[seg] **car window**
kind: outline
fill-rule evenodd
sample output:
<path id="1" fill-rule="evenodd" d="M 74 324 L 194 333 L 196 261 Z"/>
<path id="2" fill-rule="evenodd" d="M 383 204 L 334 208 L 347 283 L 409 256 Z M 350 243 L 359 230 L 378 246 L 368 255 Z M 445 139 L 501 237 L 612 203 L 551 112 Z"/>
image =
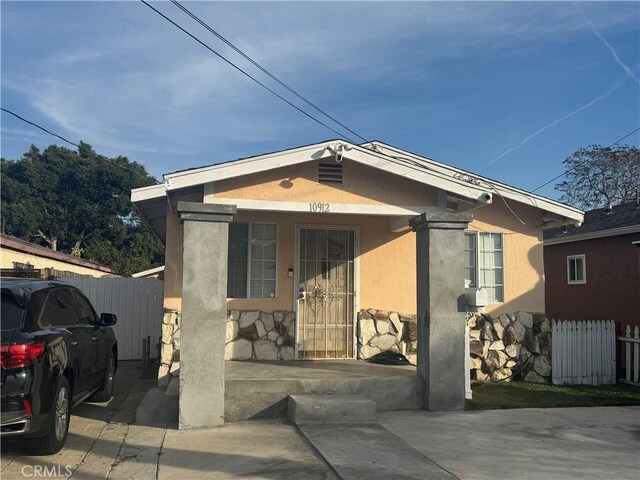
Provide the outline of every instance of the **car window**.
<path id="1" fill-rule="evenodd" d="M 75 299 L 79 314 L 80 319 L 79 321 L 84 324 L 93 323 L 97 322 L 97 317 L 94 310 L 91 305 L 89 301 L 79 292 L 74 290 L 73 295 Z"/>
<path id="2" fill-rule="evenodd" d="M 57 289 L 49 292 L 47 296 L 45 292 L 35 292 L 32 296 L 32 301 L 34 305 L 43 304 L 38 323 L 42 328 L 74 325 L 79 322 L 79 317 L 71 291 L 68 289 Z"/>
<path id="3" fill-rule="evenodd" d="M 66 288 L 54 290 L 52 295 L 57 300 L 58 315 L 52 325 L 56 326 L 69 325 L 75 325 L 80 323 L 80 319 L 71 290 Z"/>
<path id="4" fill-rule="evenodd" d="M 0 320 L 1 330 L 13 330 L 21 327 L 25 313 L 24 309 L 20 306 L 16 297 L 8 292 L 2 292 L 1 297 L 1 305 Z"/>

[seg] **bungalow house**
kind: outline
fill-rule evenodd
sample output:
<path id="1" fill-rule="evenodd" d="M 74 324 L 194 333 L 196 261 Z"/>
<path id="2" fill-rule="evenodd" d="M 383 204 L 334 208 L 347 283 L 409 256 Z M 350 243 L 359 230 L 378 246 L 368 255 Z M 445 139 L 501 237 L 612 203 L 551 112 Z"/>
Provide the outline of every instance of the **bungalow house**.
<path id="1" fill-rule="evenodd" d="M 467 288 L 483 288 L 487 297 L 485 311 L 494 315 L 519 311 L 541 312 L 545 305 L 543 248 L 543 229 L 582 222 L 583 212 L 560 203 L 379 142 L 357 145 L 337 139 L 311 145 L 165 174 L 162 184 L 133 190 L 131 199 L 166 247 L 164 276 L 165 334 L 160 375 L 175 369 L 178 326 L 173 325 L 183 309 L 183 287 L 200 298 L 198 307 L 217 308 L 215 301 L 207 305 L 203 282 L 219 283 L 218 273 L 226 283 L 226 335 L 222 344 L 226 359 L 250 360 L 337 359 L 365 358 L 384 350 L 399 350 L 404 339 L 403 321 L 415 319 L 421 297 L 429 296 L 429 305 L 439 309 L 436 289 L 425 291 L 418 280 L 422 256 L 429 255 L 429 288 L 454 278 L 449 305 Z M 228 247 L 216 236 L 190 234 L 187 245 L 187 219 L 203 220 L 207 204 L 217 208 L 212 221 L 234 216 L 228 227 Z M 442 229 L 466 228 L 452 245 L 421 243 L 414 220 L 419 217 L 438 221 Z M 222 244 L 227 270 L 214 268 L 210 262 Z M 196 272 L 198 259 L 216 272 Z M 194 252 L 185 268 L 187 249 Z M 460 377 L 464 353 L 459 351 Z M 201 342 L 210 332 L 200 329 Z M 199 381 L 205 380 L 199 372 L 194 372 Z M 462 338 L 455 344 L 464 350 Z M 198 400 L 194 391 L 194 411 Z M 206 341 L 217 342 L 219 335 Z"/>
<path id="2" fill-rule="evenodd" d="M 552 318 L 575 320 L 589 320 L 612 319 L 624 325 L 640 326 L 640 248 L 636 248 L 640 241 L 640 206 L 637 201 L 611 207 L 592 210 L 585 213 L 584 223 L 579 227 L 570 226 L 546 230 L 544 236 L 544 256 L 546 280 L 546 314 Z"/>
<path id="3" fill-rule="evenodd" d="M 95 277 L 112 276 L 116 273 L 110 268 L 82 258 L 60 252 L 5 234 L 0 234 L 0 264 L 2 276 L 37 278 L 48 278 L 52 276 L 58 278 L 65 278 L 83 276 Z"/>

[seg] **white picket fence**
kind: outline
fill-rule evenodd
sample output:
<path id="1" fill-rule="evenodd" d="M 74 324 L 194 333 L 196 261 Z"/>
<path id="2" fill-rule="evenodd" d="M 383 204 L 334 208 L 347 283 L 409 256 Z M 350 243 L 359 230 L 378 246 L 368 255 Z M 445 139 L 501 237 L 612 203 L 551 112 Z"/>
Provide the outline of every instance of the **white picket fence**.
<path id="1" fill-rule="evenodd" d="M 638 326 L 635 326 L 632 337 L 631 326 L 627 325 L 624 336 L 618 338 L 624 344 L 625 358 L 625 378 L 620 380 L 627 383 L 638 383 L 640 379 L 640 330 Z"/>
<path id="2" fill-rule="evenodd" d="M 142 339 L 150 336 L 150 357 L 157 358 L 155 347 L 161 334 L 163 309 L 163 281 L 155 279 L 114 277 L 104 278 L 76 277 L 62 280 L 79 288 L 90 300 L 98 314 L 105 312 L 116 314 L 118 323 L 113 327 L 118 344 L 118 358 L 123 360 L 142 359 Z"/>
<path id="3" fill-rule="evenodd" d="M 613 320 L 601 320 L 597 321 L 553 321 L 552 330 L 552 378 L 553 384 L 568 384 L 572 385 L 587 384 L 593 385 L 612 384 L 616 382 L 616 339 L 615 324 Z"/>

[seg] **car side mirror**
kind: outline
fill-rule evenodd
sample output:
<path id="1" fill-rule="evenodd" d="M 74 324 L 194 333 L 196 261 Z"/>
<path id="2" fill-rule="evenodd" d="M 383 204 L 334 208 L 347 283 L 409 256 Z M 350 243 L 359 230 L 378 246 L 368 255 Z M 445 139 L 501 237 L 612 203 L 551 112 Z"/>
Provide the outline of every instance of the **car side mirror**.
<path id="1" fill-rule="evenodd" d="M 100 316 L 100 324 L 103 326 L 112 326 L 116 324 L 117 322 L 117 318 L 115 314 L 107 313 L 102 313 Z"/>

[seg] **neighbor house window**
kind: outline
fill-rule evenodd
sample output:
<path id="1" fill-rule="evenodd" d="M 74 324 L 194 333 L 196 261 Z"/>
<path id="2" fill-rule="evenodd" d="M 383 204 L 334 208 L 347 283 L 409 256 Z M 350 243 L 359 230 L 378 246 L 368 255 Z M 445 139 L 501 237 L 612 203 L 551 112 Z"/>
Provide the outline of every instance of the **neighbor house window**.
<path id="1" fill-rule="evenodd" d="M 583 254 L 581 255 L 567 256 L 567 272 L 568 284 L 586 284 L 586 270 L 585 255 Z"/>
<path id="2" fill-rule="evenodd" d="M 34 267 L 31 263 L 13 262 L 14 268 L 17 269 L 33 269 Z"/>
<path id="3" fill-rule="evenodd" d="M 484 288 L 487 293 L 487 298 L 490 303 L 504 302 L 503 263 L 503 233 L 485 232 L 465 232 L 464 245 L 465 273 L 465 288 Z"/>
<path id="4" fill-rule="evenodd" d="M 277 240 L 277 228 L 275 224 L 265 223 L 240 223 L 232 222 L 229 229 L 228 265 L 227 298 L 274 298 L 276 286 L 276 262 Z"/>

